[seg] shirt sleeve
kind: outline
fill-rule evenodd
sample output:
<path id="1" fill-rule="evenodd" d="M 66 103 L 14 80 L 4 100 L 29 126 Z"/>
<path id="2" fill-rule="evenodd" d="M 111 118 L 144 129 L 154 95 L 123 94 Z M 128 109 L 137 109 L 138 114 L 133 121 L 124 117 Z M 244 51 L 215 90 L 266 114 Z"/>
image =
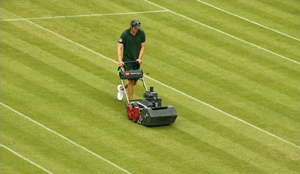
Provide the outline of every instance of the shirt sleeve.
<path id="1" fill-rule="evenodd" d="M 122 33 L 118 41 L 120 43 L 124 44 L 125 40 L 125 36 L 124 33 Z"/>
<path id="2" fill-rule="evenodd" d="M 146 40 L 146 36 L 144 32 L 143 33 L 142 38 L 142 42 L 143 44 Z"/>

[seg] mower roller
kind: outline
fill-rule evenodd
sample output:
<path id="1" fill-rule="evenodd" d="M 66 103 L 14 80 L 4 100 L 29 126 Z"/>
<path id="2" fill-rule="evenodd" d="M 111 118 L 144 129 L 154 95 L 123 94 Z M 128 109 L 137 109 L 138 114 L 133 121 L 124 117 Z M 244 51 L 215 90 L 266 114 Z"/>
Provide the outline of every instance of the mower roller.
<path id="1" fill-rule="evenodd" d="M 147 88 L 143 76 L 143 72 L 141 69 L 124 71 L 124 67 L 118 67 L 119 76 L 120 78 L 123 89 L 125 89 L 124 79 L 130 80 L 137 79 L 142 81 L 145 91 L 143 95 L 144 99 L 137 99 L 129 100 L 126 90 L 124 92 L 126 97 L 126 101 L 124 103 L 128 118 L 134 122 L 147 126 L 155 126 L 168 125 L 175 122 L 177 116 L 177 112 L 174 106 L 169 105 L 167 106 L 162 106 L 162 100 L 154 90 L 153 86 L 150 87 L 150 92 Z M 127 63 L 137 63 L 137 61 L 128 61 L 123 63 L 125 67 Z"/>

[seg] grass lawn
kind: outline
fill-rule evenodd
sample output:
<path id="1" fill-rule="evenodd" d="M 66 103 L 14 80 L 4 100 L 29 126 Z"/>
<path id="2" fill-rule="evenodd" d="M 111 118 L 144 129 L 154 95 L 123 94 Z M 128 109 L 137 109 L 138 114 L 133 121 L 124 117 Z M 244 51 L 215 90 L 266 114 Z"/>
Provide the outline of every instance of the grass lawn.
<path id="1" fill-rule="evenodd" d="M 203 173 L 222 174 L 227 173 L 296 174 L 300 173 L 300 97 L 300 2 L 296 0 L 282 1 L 236 0 L 187 0 L 168 1 L 164 0 L 91 0 L 87 1 L 57 0 L 0 0 L 0 7 L 0 73 L 1 77 L 0 86 L 0 173 L 68 173 L 72 174 L 93 173 L 130 173 L 134 174 L 181 173 Z M 127 29 L 132 18 L 139 18 L 146 35 L 146 46 L 142 67 L 143 71 L 150 74 L 145 76 L 147 87 L 154 86 L 164 105 L 174 105 L 178 113 L 175 123 L 167 126 L 148 127 L 134 123 L 127 119 L 124 104 L 116 99 L 117 92 L 116 88 L 120 83 L 117 71 L 116 47 L 120 34 Z M 142 83 L 138 82 L 134 89 L 134 98 L 141 98 L 144 91 Z"/>

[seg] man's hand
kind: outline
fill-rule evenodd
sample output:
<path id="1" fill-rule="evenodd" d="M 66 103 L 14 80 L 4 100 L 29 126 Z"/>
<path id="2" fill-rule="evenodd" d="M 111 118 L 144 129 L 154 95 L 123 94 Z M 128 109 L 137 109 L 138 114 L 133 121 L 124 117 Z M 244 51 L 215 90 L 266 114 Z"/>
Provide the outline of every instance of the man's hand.
<path id="1" fill-rule="evenodd" d="M 124 66 L 124 62 L 123 61 L 119 61 L 119 66 L 122 67 Z"/>
<path id="2" fill-rule="evenodd" d="M 138 63 L 141 64 L 142 64 L 142 59 L 137 59 Z"/>

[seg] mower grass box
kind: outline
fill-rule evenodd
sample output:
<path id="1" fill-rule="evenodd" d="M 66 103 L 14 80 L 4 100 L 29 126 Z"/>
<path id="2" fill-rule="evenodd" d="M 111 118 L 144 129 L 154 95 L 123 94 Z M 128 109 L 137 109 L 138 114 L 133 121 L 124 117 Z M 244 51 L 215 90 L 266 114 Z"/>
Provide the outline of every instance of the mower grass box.
<path id="1" fill-rule="evenodd" d="M 175 107 L 171 106 L 167 106 L 167 107 L 146 108 L 142 109 L 140 116 L 141 124 L 148 126 L 152 126 L 165 125 L 169 124 L 174 123 L 177 117 L 177 113 Z"/>

